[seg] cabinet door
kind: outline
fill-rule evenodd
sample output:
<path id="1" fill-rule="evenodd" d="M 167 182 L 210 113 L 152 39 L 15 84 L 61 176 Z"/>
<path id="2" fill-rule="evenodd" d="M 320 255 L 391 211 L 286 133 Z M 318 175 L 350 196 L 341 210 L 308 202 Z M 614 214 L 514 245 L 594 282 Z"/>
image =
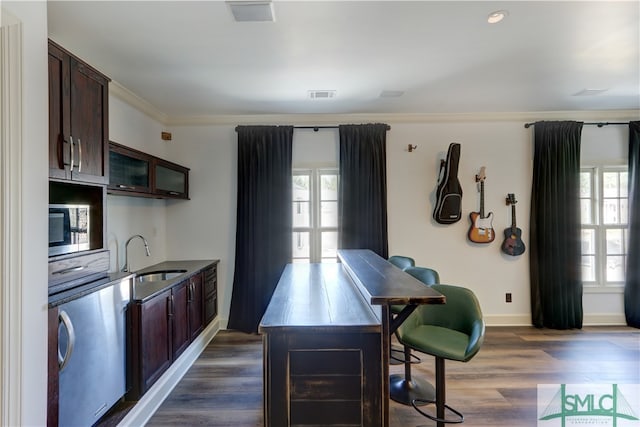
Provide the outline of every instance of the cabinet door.
<path id="1" fill-rule="evenodd" d="M 186 349 L 190 342 L 190 337 L 188 319 L 188 287 L 189 281 L 185 280 L 172 288 L 172 331 L 172 347 L 173 359 L 175 359 Z"/>
<path id="2" fill-rule="evenodd" d="M 142 193 L 145 195 L 151 191 L 151 177 L 150 179 L 152 157 L 145 153 L 137 151 L 110 141 L 109 148 L 109 189 L 110 193 L 117 194 L 121 192 L 132 193 Z"/>
<path id="3" fill-rule="evenodd" d="M 189 278 L 189 318 L 190 340 L 192 341 L 204 328 L 204 292 L 203 273 L 199 273 Z"/>
<path id="4" fill-rule="evenodd" d="M 74 57 L 70 57 L 70 134 L 69 138 L 73 163 L 71 170 L 73 179 L 104 184 L 108 184 L 108 79 Z"/>
<path id="5" fill-rule="evenodd" d="M 154 169 L 153 192 L 160 195 L 167 197 L 188 199 L 189 169 L 173 163 L 160 159 L 155 158 L 154 161 Z"/>
<path id="6" fill-rule="evenodd" d="M 170 316 L 171 312 L 171 289 L 164 292 L 139 306 L 139 316 L 140 320 L 138 341 L 139 350 L 138 361 L 140 365 L 140 394 L 146 392 L 166 370 L 172 364 L 172 340 Z"/>
<path id="7" fill-rule="evenodd" d="M 209 324 L 214 319 L 217 314 L 217 265 L 204 271 L 204 294 L 205 326 Z"/>
<path id="8" fill-rule="evenodd" d="M 69 114 L 69 56 L 56 46 L 49 44 L 48 56 L 49 96 L 49 176 L 53 178 L 70 179 L 69 163 L 70 153 L 70 148 L 68 137 L 70 131 L 68 118 Z"/>

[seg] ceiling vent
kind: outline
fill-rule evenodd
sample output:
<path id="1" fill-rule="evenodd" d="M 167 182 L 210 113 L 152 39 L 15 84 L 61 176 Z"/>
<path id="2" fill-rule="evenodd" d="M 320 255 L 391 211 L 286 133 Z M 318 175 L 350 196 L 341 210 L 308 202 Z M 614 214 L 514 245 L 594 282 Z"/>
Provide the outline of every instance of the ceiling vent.
<path id="1" fill-rule="evenodd" d="M 384 90 L 380 93 L 379 97 L 382 98 L 393 98 L 400 97 L 404 95 L 404 91 L 396 90 Z"/>
<path id="2" fill-rule="evenodd" d="M 228 1 L 226 2 L 229 6 L 236 22 L 274 22 L 275 20 L 272 1 L 238 0 L 240 1 Z"/>
<path id="3" fill-rule="evenodd" d="M 580 91 L 572 95 L 575 96 L 595 96 L 607 91 L 609 89 L 584 89 Z"/>
<path id="4" fill-rule="evenodd" d="M 336 95 L 336 91 L 334 90 L 313 90 L 308 92 L 309 98 L 312 99 L 330 99 L 335 97 Z"/>

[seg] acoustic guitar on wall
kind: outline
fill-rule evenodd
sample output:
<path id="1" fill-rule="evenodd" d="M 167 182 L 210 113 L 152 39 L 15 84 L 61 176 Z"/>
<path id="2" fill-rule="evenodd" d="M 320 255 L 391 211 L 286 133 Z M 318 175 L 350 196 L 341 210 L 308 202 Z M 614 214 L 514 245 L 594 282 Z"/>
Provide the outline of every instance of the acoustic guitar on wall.
<path id="1" fill-rule="evenodd" d="M 469 240 L 476 243 L 491 243 L 495 238 L 495 232 L 492 226 L 493 217 L 493 213 L 489 213 L 486 217 L 484 210 L 484 183 L 486 178 L 484 165 L 480 170 L 479 174 L 476 175 L 476 182 L 479 183 L 480 193 L 480 212 L 470 212 L 471 226 L 468 233 Z"/>
<path id="2" fill-rule="evenodd" d="M 521 255 L 525 250 L 525 245 L 521 238 L 522 230 L 516 226 L 516 212 L 515 205 L 517 202 L 513 193 L 508 193 L 506 200 L 506 204 L 511 205 L 512 211 L 512 223 L 511 227 L 505 229 L 504 232 L 505 238 L 501 248 L 504 253 L 508 255 L 515 256 Z"/>

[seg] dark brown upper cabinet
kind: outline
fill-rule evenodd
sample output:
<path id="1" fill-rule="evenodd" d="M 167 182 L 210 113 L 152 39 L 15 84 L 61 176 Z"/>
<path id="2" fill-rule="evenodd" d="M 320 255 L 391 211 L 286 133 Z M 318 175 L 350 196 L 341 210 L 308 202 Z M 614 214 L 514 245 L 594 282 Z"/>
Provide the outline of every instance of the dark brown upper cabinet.
<path id="1" fill-rule="evenodd" d="M 185 167 L 111 141 L 109 145 L 109 178 L 108 193 L 132 196 L 177 199 L 189 199 L 189 169 Z"/>
<path id="2" fill-rule="evenodd" d="M 49 177 L 53 178 L 103 184 L 108 184 L 108 85 L 111 80 L 49 39 L 48 52 L 49 96 Z"/>

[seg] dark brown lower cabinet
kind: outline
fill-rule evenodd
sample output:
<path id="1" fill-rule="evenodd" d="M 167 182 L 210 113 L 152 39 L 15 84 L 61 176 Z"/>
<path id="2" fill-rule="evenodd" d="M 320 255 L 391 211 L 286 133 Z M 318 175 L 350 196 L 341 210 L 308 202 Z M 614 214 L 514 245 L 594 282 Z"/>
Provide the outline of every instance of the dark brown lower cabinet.
<path id="1" fill-rule="evenodd" d="M 205 328 L 205 279 L 205 273 L 201 270 L 190 277 L 168 288 L 159 294 L 145 301 L 135 301 L 131 302 L 130 333 L 130 355 L 129 359 L 130 391 L 127 395 L 127 400 L 138 400 L 162 375 L 169 367 L 188 347 Z"/>
<path id="2" fill-rule="evenodd" d="M 205 317 L 204 324 L 205 328 L 217 315 L 217 264 L 204 271 L 204 315 Z"/>
<path id="3" fill-rule="evenodd" d="M 183 281 L 172 288 L 171 297 L 172 311 L 171 315 L 172 321 L 172 354 L 174 360 L 188 347 L 191 340 L 191 335 L 189 329 L 189 294 L 188 281 Z"/>
<path id="4" fill-rule="evenodd" d="M 131 386 L 126 400 L 137 400 L 155 383 L 171 364 L 173 359 L 171 323 L 171 300 L 172 290 L 168 289 L 144 303 L 136 302 L 132 304 L 131 315 L 131 353 L 130 358 Z"/>
<path id="5" fill-rule="evenodd" d="M 203 273 L 199 273 L 189 278 L 188 291 L 188 316 L 189 324 L 190 340 L 194 339 L 204 330 L 204 292 Z"/>

